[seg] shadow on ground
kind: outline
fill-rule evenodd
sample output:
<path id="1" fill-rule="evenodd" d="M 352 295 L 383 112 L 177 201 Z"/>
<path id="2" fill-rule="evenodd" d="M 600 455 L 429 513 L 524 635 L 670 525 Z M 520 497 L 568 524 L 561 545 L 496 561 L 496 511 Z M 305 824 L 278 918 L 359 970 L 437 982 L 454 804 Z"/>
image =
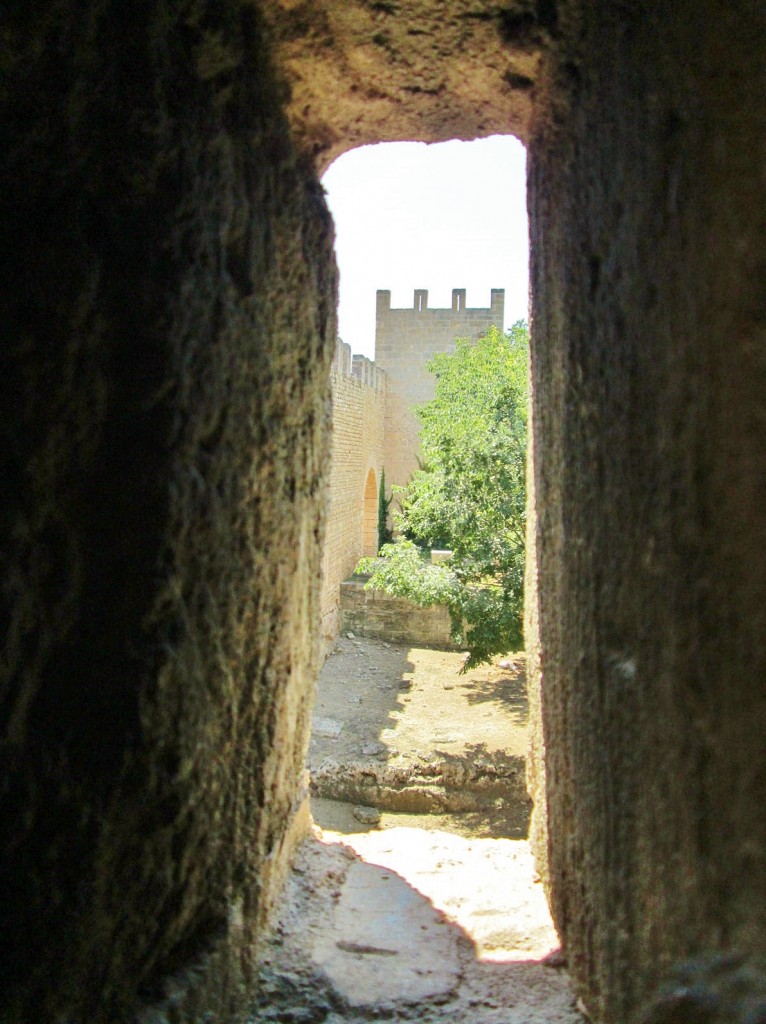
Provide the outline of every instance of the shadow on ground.
<path id="1" fill-rule="evenodd" d="M 499 677 L 477 678 L 473 680 L 466 695 L 467 702 L 470 706 L 488 703 L 496 705 L 498 709 L 511 715 L 517 725 L 527 728 L 528 722 L 528 702 L 525 673 L 522 668 L 513 674 L 509 673 Z"/>
<path id="2" fill-rule="evenodd" d="M 351 834 L 372 823 L 384 828 L 413 824 L 436 828 L 467 835 L 519 838 L 527 835 L 530 804 L 525 789 L 525 760 L 527 744 L 527 716 L 523 655 L 516 656 L 507 666 L 483 666 L 461 675 L 464 658 L 457 652 L 398 646 L 375 640 L 343 636 L 326 663 L 319 679 L 309 763 L 315 819 L 324 827 Z"/>
<path id="3" fill-rule="evenodd" d="M 263 948 L 260 972 L 262 1002 L 250 1021 L 351 1022 L 381 1018 L 483 1024 L 581 1024 L 540 887 L 535 881 L 527 843 L 508 840 L 471 840 L 412 828 L 344 837 L 317 831 L 299 852 L 273 932 Z"/>

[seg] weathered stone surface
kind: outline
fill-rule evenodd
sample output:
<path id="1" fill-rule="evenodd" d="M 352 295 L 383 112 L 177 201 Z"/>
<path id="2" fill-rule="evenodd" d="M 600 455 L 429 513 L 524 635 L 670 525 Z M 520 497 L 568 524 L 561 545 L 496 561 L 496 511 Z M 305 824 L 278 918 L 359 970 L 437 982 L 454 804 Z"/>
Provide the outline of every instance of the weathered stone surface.
<path id="1" fill-rule="evenodd" d="M 343 838 L 366 862 L 390 868 L 405 879 L 453 922 L 459 924 L 470 937 L 476 958 L 494 963 L 542 959 L 558 948 L 558 938 L 551 923 L 541 886 L 532 882 L 534 863 L 527 841 L 502 838 L 467 839 L 447 832 L 424 833 L 416 828 L 401 827 L 382 831 L 356 834 Z"/>
<path id="2" fill-rule="evenodd" d="M 366 577 L 356 576 L 342 582 L 340 589 L 340 610 L 343 631 L 351 626 L 356 635 L 383 638 L 399 644 L 407 643 L 449 649 L 457 649 L 450 636 L 450 616 L 445 606 L 439 605 L 420 607 L 404 599 L 394 597 L 382 591 L 365 589 Z"/>
<path id="3" fill-rule="evenodd" d="M 533 108 L 534 89 L 542 52 L 556 26 L 555 4 L 513 0 L 502 4 L 489 0 L 419 0 L 372 2 L 365 0 L 269 0 L 263 5 L 272 31 L 276 54 L 290 90 L 286 109 L 297 138 L 322 170 L 344 150 L 373 142 L 417 139 L 430 142 L 511 133 L 525 140 Z"/>
<path id="4" fill-rule="evenodd" d="M 375 1006 L 379 1009 L 387 1004 L 415 1002 L 451 993 L 459 978 L 456 932 L 433 906 L 393 871 L 382 871 L 377 867 L 361 861 L 351 865 L 344 881 L 332 924 L 319 935 L 311 956 L 346 1003 L 356 1007 Z"/>
<path id="5" fill-rule="evenodd" d="M 388 810 L 424 813 L 435 812 L 470 812 L 492 808 L 498 804 L 517 809 L 521 829 L 525 825 L 528 812 L 528 800 L 524 785 L 524 759 L 510 756 L 495 759 L 491 762 L 475 763 L 461 752 L 450 761 L 437 757 L 428 760 L 400 758 L 386 764 L 368 761 L 328 760 L 311 769 L 311 792 L 317 796 L 349 802 L 371 803 Z"/>
<path id="6" fill-rule="evenodd" d="M 714 955 L 679 964 L 673 971 L 671 977 L 644 1010 L 640 1018 L 640 1024 L 758 1024 L 766 1019 L 766 976 L 762 966 L 738 955 Z"/>
<path id="7" fill-rule="evenodd" d="M 154 999 L 161 979 L 222 940 L 236 947 L 249 944 L 278 888 L 299 807 L 314 655 L 329 368 L 335 342 L 335 275 L 331 224 L 319 190 L 291 145 L 254 5 L 233 1 L 207 9 L 188 3 L 11 5 L 3 10 L 0 169 L 0 218 L 5 240 L 0 288 L 3 312 L 2 432 L 2 726 L 0 732 L 0 1017 L 3 1021 L 124 1020 L 139 993 Z M 228 1006 L 238 993 L 237 958 L 218 960 L 214 1006 Z"/>
<path id="8" fill-rule="evenodd" d="M 548 831 L 536 847 L 549 860 L 547 883 L 571 968 L 592 1018 L 625 1024 L 672 961 L 723 950 L 766 954 L 766 798 L 766 701 L 766 459 L 766 299 L 762 278 L 766 247 L 761 156 L 766 68 L 766 20 L 755 4 L 682 3 L 619 5 L 559 4 L 557 40 L 539 80 L 529 166 L 533 309 L 533 523 L 529 580 L 536 620 L 530 632 L 531 707 L 539 710 L 536 757 L 545 752 L 545 773 L 535 768 L 535 797 L 548 802 Z"/>
<path id="9" fill-rule="evenodd" d="M 381 815 L 380 811 L 376 808 L 362 805 L 356 805 L 352 811 L 353 817 L 362 824 L 370 825 L 374 826 L 380 821 Z"/>
<path id="10" fill-rule="evenodd" d="M 292 874 L 280 905 L 275 929 L 267 941 L 260 973 L 264 998 L 247 1023 L 328 1021 L 356 1024 L 361 1020 L 421 1020 L 436 1024 L 585 1024 L 575 1006 L 566 972 L 549 968 L 558 941 L 540 885 L 533 882 L 533 863 L 527 842 L 458 837 L 444 832 L 396 827 L 383 832 L 371 831 L 351 835 L 319 831 L 298 850 L 298 870 Z M 424 914 L 435 909 L 447 923 L 429 928 L 430 916 L 397 914 L 395 941 L 376 947 L 399 952 L 377 954 L 389 970 L 395 961 L 404 959 L 426 993 L 436 987 L 425 971 L 440 964 L 445 944 L 441 931 L 447 929 L 456 945 L 458 972 L 453 988 L 412 1000 L 412 996 L 395 981 L 405 1000 L 400 1002 L 392 985 L 379 985 L 381 1003 L 349 1007 L 311 956 L 319 941 L 333 957 L 332 935 L 346 876 L 357 855 L 365 862 L 371 876 L 389 875 L 410 887 L 412 902 L 420 903 Z M 343 980 L 353 993 L 356 964 L 363 976 L 373 952 L 352 954 L 346 947 Z M 360 918 L 367 923 L 363 891 L 357 891 Z M 510 919 L 517 927 L 514 935 L 509 928 L 499 931 Z M 357 939 L 335 936 L 347 947 Z"/>

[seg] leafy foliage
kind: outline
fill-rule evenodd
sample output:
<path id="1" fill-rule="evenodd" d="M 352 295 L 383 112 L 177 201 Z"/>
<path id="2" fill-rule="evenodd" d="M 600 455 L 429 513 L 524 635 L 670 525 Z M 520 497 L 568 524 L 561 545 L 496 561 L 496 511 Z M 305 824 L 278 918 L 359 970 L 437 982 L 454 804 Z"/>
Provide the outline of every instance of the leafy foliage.
<path id="1" fill-rule="evenodd" d="M 443 603 L 450 609 L 453 639 L 469 648 L 468 668 L 521 645 L 524 568 L 528 334 L 526 322 L 518 321 L 507 335 L 494 328 L 478 341 L 458 340 L 455 353 L 437 355 L 427 366 L 436 376 L 435 398 L 420 407 L 422 464 L 402 493 L 401 510 L 394 516 L 401 539 L 382 548 L 383 561 L 363 560 L 359 570 L 373 573 L 368 584 L 423 605 Z M 453 553 L 449 562 L 433 566 L 425 559 L 426 548 L 450 548 Z"/>

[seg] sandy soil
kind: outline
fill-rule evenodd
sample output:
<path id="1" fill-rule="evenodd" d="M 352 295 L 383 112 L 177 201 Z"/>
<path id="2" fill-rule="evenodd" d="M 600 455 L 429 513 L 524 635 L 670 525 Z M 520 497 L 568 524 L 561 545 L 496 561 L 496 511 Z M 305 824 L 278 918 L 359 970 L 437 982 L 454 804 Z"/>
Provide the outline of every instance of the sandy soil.
<path id="1" fill-rule="evenodd" d="M 311 747 L 311 762 L 329 754 L 339 756 L 361 754 L 365 744 L 380 742 L 388 757 L 421 751 L 452 753 L 477 750 L 526 756 L 527 704 L 523 654 L 508 656 L 512 669 L 489 664 L 460 675 L 465 657 L 459 652 L 391 645 L 375 639 L 340 637 L 319 676 L 314 720 L 336 719 L 344 725 L 336 740 L 314 734 Z"/>
<path id="2" fill-rule="evenodd" d="M 392 645 L 376 640 L 344 636 L 337 643 L 319 678 L 309 759 L 314 797 L 372 804 L 382 812 L 381 828 L 412 824 L 407 815 L 426 812 L 438 819 L 427 822 L 430 827 L 444 827 L 446 823 L 466 834 L 520 838 L 526 835 L 529 807 L 524 786 L 524 761 L 527 743 L 527 706 L 523 654 L 505 659 L 507 667 L 483 666 L 461 675 L 464 659 L 462 653 Z M 347 808 L 330 806 L 324 799 L 316 800 L 314 815 L 323 827 L 351 831 L 355 826 Z"/>

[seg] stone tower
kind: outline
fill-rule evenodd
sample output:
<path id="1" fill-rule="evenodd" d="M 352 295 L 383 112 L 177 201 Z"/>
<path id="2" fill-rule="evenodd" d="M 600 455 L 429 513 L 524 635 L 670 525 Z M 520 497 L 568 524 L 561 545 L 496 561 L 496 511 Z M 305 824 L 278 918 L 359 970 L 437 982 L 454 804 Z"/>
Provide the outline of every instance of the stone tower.
<path id="1" fill-rule="evenodd" d="M 428 291 L 416 289 L 412 308 L 391 309 L 391 291 L 377 290 L 375 363 L 387 373 L 384 461 L 387 482 L 404 486 L 418 466 L 419 440 L 419 422 L 413 411 L 414 407 L 434 397 L 434 378 L 425 367 L 435 354 L 454 351 L 456 338 L 463 337 L 477 339 L 493 325 L 502 330 L 504 311 L 504 289 L 492 289 L 490 307 L 465 308 L 466 289 L 453 289 L 451 309 L 428 309 Z"/>

